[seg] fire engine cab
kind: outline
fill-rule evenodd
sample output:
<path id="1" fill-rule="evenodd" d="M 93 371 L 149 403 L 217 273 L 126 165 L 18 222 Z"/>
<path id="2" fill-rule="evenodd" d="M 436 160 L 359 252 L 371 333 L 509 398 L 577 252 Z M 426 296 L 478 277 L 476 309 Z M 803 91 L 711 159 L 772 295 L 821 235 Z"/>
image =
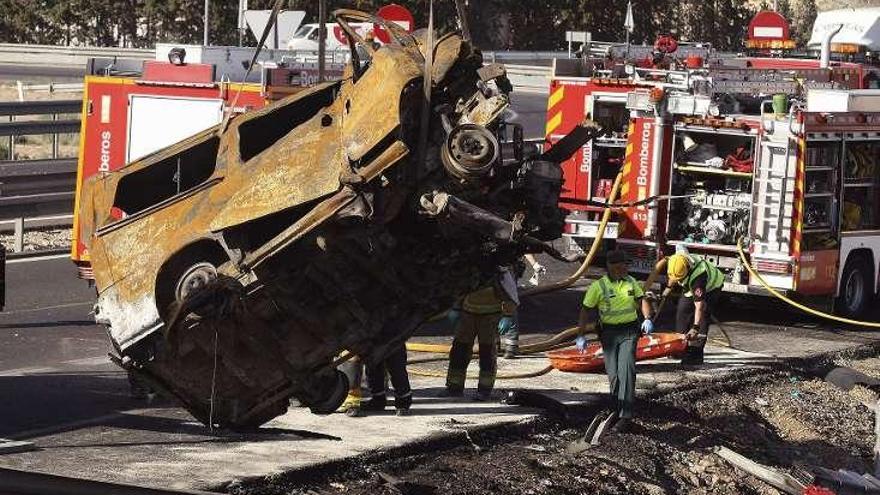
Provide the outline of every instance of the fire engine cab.
<path id="1" fill-rule="evenodd" d="M 565 164 L 565 195 L 560 205 L 570 210 L 566 236 L 575 251 L 591 243 L 597 232 L 599 216 L 617 173 L 623 176 L 616 204 L 621 204 L 603 236 L 630 255 L 632 272 L 649 273 L 658 259 L 679 249 L 713 260 L 726 274 L 725 291 L 766 295 L 766 288 L 748 272 L 739 257 L 737 244 L 741 241 L 750 265 L 774 290 L 832 304 L 836 312 L 850 316 L 864 315 L 880 286 L 880 138 L 880 92 L 861 88 L 873 85 L 875 68 L 851 63 L 821 63 L 815 60 L 756 57 L 728 59 L 716 58 L 708 48 L 693 45 L 688 52 L 673 56 L 670 51 L 645 64 L 632 56 L 620 63 L 607 48 L 599 69 L 595 58 L 556 60 L 548 102 L 547 142 L 551 143 L 585 117 L 591 117 L 607 129 L 606 138 L 595 140 Z"/>
<path id="2" fill-rule="evenodd" d="M 92 279 L 88 252 L 80 237 L 78 217 L 81 187 L 85 180 L 94 175 L 118 170 L 127 164 L 218 124 L 227 113 L 236 114 L 259 108 L 317 82 L 318 66 L 314 56 L 310 58 L 294 52 L 262 49 L 255 67 L 248 71 L 255 48 L 157 44 L 155 60 L 92 59 L 89 63 L 84 83 L 72 249 L 71 255 L 82 278 Z M 340 78 L 346 60 L 327 61 L 325 77 Z"/>

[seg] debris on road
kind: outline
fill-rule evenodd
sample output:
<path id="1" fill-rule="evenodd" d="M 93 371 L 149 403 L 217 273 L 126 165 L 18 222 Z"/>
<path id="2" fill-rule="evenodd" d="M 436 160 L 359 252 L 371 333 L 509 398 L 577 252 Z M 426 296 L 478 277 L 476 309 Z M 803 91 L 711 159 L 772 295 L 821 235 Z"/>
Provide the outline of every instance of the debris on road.
<path id="1" fill-rule="evenodd" d="M 650 495 L 682 493 L 705 494 L 785 494 L 752 474 L 743 475 L 715 453 L 734 451 L 775 473 L 789 486 L 802 486 L 815 481 L 805 476 L 804 466 L 818 466 L 855 473 L 869 473 L 872 464 L 873 416 L 860 401 L 818 378 L 785 371 L 738 372 L 714 383 L 694 382 L 644 401 L 632 433 L 608 433 L 598 445 L 566 454 L 567 446 L 591 432 L 584 422 L 577 427 L 550 419 L 536 423 L 531 431 L 506 434 L 504 430 L 471 432 L 470 439 L 482 447 L 476 452 L 466 440 L 449 450 L 423 449 L 396 458 L 365 459 L 344 470 L 310 473 L 308 479 L 278 478 L 250 484 L 237 485 L 231 493 L 241 495 L 253 493 L 268 494 L 341 493 L 361 495 L 392 493 L 382 488 L 383 483 L 374 473 L 379 470 L 403 481 L 413 481 L 435 487 L 438 493 L 461 494 L 480 492 L 514 494 L 589 493 Z M 880 359 L 872 358 L 855 362 L 853 367 L 880 365 Z M 755 397 L 765 397 L 768 405 L 755 404 Z M 335 490 L 330 483 L 344 483 L 345 490 Z M 793 387 L 801 393 L 792 396 Z"/>

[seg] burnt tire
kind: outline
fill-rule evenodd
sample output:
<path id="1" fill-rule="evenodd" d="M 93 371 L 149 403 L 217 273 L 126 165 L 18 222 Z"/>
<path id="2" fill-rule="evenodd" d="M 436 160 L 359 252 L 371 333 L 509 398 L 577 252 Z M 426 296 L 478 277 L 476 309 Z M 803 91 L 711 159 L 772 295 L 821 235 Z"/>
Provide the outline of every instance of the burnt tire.
<path id="1" fill-rule="evenodd" d="M 317 415 L 326 415 L 335 412 L 343 403 L 348 393 L 350 386 L 350 382 L 346 374 L 339 370 L 335 370 L 335 382 L 326 395 L 316 402 L 308 404 L 311 412 Z"/>
<path id="2" fill-rule="evenodd" d="M 206 250 L 180 253 L 169 261 L 162 269 L 157 280 L 156 291 L 156 305 L 161 317 L 165 319 L 172 311 L 172 307 L 182 304 L 189 296 L 203 288 L 218 278 L 218 267 L 228 260 L 222 253 Z"/>
<path id="3" fill-rule="evenodd" d="M 859 318 L 865 315 L 874 297 L 872 274 L 872 267 L 866 256 L 856 255 L 850 257 L 847 261 L 841 278 L 839 294 L 836 304 L 837 312 L 846 317 L 853 318 Z"/>

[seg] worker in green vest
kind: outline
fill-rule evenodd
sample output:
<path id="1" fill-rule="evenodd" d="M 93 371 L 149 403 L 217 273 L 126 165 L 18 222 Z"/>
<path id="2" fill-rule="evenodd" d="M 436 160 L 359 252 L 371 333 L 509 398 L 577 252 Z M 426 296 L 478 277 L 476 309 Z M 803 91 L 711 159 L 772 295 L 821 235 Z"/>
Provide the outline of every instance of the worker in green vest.
<path id="1" fill-rule="evenodd" d="M 666 265 L 669 287 L 680 286 L 685 293 L 679 298 L 676 317 L 678 331 L 687 335 L 688 347 L 685 355 L 682 359 L 682 364 L 702 364 L 704 360 L 704 348 L 706 343 L 711 315 L 719 303 L 724 282 L 724 275 L 713 262 L 682 252 L 673 255 L 666 259 Z"/>
<path id="2" fill-rule="evenodd" d="M 641 333 L 649 334 L 654 330 L 651 317 L 652 307 L 644 297 L 643 289 L 636 280 L 629 275 L 625 253 L 619 250 L 607 252 L 606 259 L 607 274 L 590 285 L 584 297 L 579 318 L 579 335 L 576 340 L 579 349 L 583 350 L 586 342 L 584 336 L 588 326 L 598 321 L 597 331 L 602 346 L 606 371 L 609 379 L 612 399 L 616 401 L 618 420 L 612 427 L 612 431 L 623 432 L 630 428 L 634 405 L 636 373 L 635 363 L 637 343 Z M 639 310 L 644 318 L 640 325 Z"/>
<path id="3" fill-rule="evenodd" d="M 477 391 L 473 400 L 482 401 L 490 400 L 496 377 L 497 365 L 498 335 L 504 336 L 514 327 L 516 309 L 519 302 L 515 279 L 509 269 L 503 267 L 490 284 L 466 295 L 458 306 L 449 311 L 447 316 L 455 331 L 455 335 L 450 353 L 445 390 L 441 391 L 440 397 L 459 397 L 463 395 L 467 368 L 471 359 L 474 341 L 477 340 L 479 345 L 479 373 Z"/>

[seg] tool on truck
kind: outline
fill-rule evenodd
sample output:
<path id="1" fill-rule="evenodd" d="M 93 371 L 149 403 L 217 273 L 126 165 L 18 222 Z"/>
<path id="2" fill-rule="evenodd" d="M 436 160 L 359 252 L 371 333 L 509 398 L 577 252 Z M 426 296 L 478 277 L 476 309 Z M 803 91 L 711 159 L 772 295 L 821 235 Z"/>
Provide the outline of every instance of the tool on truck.
<path id="1" fill-rule="evenodd" d="M 691 254 L 708 258 L 725 273 L 724 291 L 768 295 L 763 283 L 749 273 L 737 254 L 737 241 L 743 238 L 751 266 L 775 289 L 852 317 L 864 314 L 877 292 L 880 269 L 879 172 L 875 163 L 880 155 L 880 105 L 873 95 L 860 89 L 871 85 L 878 68 L 856 63 L 831 61 L 827 52 L 819 59 L 763 57 L 722 58 L 709 52 L 699 65 L 694 54 L 675 56 L 670 71 L 640 66 L 638 59 L 623 62 L 625 78 L 608 78 L 594 67 L 575 60 L 555 62 L 548 104 L 548 140 L 589 112 L 627 122 L 626 140 L 619 140 L 611 152 L 603 150 L 599 139 L 562 165 L 567 175 L 561 204 L 576 211 L 567 219 L 567 235 L 575 248 L 586 245 L 595 234 L 596 214 L 608 188 L 608 178 L 623 172 L 619 207 L 605 235 L 634 259 L 633 272 L 649 273 L 660 257 L 685 247 Z M 600 114 L 602 98 L 617 100 L 617 111 Z M 593 72 L 581 73 L 585 66 Z"/>

